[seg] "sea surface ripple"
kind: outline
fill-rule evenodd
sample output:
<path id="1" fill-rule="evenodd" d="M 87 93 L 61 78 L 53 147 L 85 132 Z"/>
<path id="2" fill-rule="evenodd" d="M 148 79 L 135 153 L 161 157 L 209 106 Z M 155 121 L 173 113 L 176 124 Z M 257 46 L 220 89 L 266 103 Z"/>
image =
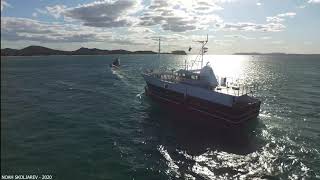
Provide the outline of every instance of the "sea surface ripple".
<path id="1" fill-rule="evenodd" d="M 116 56 L 67 56 L 1 57 L 1 174 L 51 174 L 56 179 L 192 179 L 320 179 L 320 56 L 295 56 L 291 55 L 271 56 L 206 56 L 204 60 L 209 61 L 218 76 L 228 76 L 242 79 L 245 84 L 260 84 L 256 96 L 263 101 L 257 123 L 250 129 L 231 130 L 214 127 L 204 127 L 196 120 L 191 124 L 184 122 L 183 116 L 174 115 L 144 95 L 145 83 L 140 73 L 145 69 L 157 66 L 177 69 L 184 66 L 185 56 L 163 55 L 161 60 L 157 60 L 157 55 L 120 55 L 122 66 L 119 70 L 110 69 L 109 65 Z"/>

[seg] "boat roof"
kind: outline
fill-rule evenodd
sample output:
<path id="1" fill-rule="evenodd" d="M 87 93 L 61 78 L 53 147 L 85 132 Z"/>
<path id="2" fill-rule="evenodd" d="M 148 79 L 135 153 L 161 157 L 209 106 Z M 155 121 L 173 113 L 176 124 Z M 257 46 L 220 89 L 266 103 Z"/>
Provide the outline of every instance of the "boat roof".
<path id="1" fill-rule="evenodd" d="M 181 69 L 175 72 L 178 73 L 182 74 L 185 73 L 183 74 L 195 75 L 199 75 L 199 73 L 196 73 L 199 71 L 200 73 L 200 70 L 191 70 Z"/>

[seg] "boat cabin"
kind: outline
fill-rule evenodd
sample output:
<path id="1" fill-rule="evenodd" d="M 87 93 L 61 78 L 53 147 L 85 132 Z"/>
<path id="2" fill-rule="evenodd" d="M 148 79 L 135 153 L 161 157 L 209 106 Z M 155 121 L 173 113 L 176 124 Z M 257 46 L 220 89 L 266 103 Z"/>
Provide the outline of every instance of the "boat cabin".
<path id="1" fill-rule="evenodd" d="M 201 69 L 193 70 L 189 70 L 181 69 L 177 71 L 159 73 L 159 74 L 155 75 L 162 80 L 169 82 L 176 83 L 182 83 L 196 86 L 208 89 L 214 89 L 219 85 L 214 73 L 211 67 L 207 65 L 208 66 L 205 66 Z"/>

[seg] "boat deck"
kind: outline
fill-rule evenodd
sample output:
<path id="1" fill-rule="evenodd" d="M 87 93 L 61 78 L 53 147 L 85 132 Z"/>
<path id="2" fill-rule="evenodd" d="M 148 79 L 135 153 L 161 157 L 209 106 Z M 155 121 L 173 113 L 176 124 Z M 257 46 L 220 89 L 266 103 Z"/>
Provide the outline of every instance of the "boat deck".
<path id="1" fill-rule="evenodd" d="M 214 91 L 234 96 L 241 96 L 247 94 L 252 94 L 252 92 L 249 87 L 243 86 L 229 86 L 231 87 L 223 86 L 219 86 L 217 87 L 216 87 Z"/>

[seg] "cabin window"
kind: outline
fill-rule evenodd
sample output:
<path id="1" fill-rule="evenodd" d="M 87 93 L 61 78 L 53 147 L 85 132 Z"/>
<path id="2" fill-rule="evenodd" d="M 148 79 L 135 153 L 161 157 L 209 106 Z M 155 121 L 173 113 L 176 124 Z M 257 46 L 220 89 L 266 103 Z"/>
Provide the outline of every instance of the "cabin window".
<path id="1" fill-rule="evenodd" d="M 193 76 L 192 74 L 191 79 L 198 80 L 198 76 L 194 75 Z"/>

